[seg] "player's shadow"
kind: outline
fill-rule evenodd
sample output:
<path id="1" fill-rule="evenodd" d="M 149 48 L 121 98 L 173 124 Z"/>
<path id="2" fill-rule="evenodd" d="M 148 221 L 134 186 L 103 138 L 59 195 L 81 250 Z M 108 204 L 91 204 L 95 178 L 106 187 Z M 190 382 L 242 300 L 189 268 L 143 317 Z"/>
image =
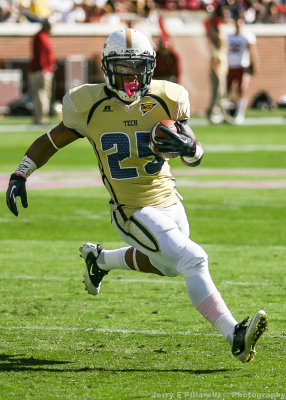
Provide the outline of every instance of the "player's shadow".
<path id="1" fill-rule="evenodd" d="M 61 361 L 53 360 L 39 359 L 32 357 L 27 357 L 23 354 L 14 355 L 0 354 L 0 371 L 4 372 L 5 371 L 22 371 L 26 370 L 35 371 L 61 371 L 57 369 L 44 368 L 41 366 L 69 364 L 73 362 L 67 361 Z"/>
<path id="2" fill-rule="evenodd" d="M 62 368 L 63 365 L 68 364 L 73 364 L 73 361 L 64 361 L 40 359 L 32 357 L 27 358 L 24 354 L 12 355 L 0 354 L 0 371 L 4 372 L 15 371 L 34 371 L 57 372 L 61 373 L 66 372 L 110 372 L 114 373 L 127 372 L 142 372 L 146 373 L 163 372 L 183 373 L 198 374 L 208 374 L 221 373 L 236 370 L 232 368 L 204 369 L 193 369 L 185 368 L 181 369 L 177 368 L 160 369 L 156 368 L 106 368 L 100 367 L 66 368 Z M 59 368 L 52 367 L 59 364 Z"/>

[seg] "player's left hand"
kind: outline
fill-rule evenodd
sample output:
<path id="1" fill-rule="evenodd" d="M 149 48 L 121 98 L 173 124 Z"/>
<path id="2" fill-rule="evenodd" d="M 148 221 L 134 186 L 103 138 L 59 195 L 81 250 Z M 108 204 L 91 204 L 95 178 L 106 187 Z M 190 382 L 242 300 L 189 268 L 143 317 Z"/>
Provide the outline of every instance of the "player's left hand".
<path id="1" fill-rule="evenodd" d="M 156 148 L 159 152 L 163 153 L 172 152 L 176 152 L 182 156 L 194 156 L 196 149 L 196 143 L 186 132 L 183 124 L 177 121 L 175 124 L 177 128 L 178 132 L 174 132 L 174 131 L 167 128 L 168 127 L 161 126 L 160 129 L 164 134 L 168 135 L 168 137 L 157 137 L 155 136 L 154 140 L 156 144 Z"/>
<path id="2" fill-rule="evenodd" d="M 16 216 L 18 216 L 17 197 L 18 195 L 21 199 L 22 205 L 25 208 L 29 207 L 28 206 L 27 198 L 26 185 L 26 180 L 25 178 L 14 173 L 13 173 L 10 178 L 9 185 L 6 194 L 6 202 L 8 207 L 12 213 Z"/>

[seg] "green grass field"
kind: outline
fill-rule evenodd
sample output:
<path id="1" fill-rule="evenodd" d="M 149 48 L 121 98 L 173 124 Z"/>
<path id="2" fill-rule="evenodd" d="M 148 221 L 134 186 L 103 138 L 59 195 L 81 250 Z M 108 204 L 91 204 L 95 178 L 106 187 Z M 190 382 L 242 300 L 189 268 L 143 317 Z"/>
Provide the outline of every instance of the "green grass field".
<path id="1" fill-rule="evenodd" d="M 112 271 L 104 281 L 100 295 L 94 298 L 86 293 L 81 282 L 85 266 L 77 249 L 86 241 L 100 242 L 108 249 L 125 245 L 110 224 L 107 192 L 102 186 L 38 189 L 28 188 L 29 209 L 21 210 L 17 219 L 5 206 L 5 185 L 11 172 L 15 170 L 30 143 L 43 132 L 35 130 L 19 131 L 19 123 L 27 123 L 22 119 L 1 120 L 0 176 L 2 180 L 0 226 L 0 297 L 0 400 L 94 399 L 102 400 L 218 398 L 223 399 L 286 398 L 285 381 L 286 366 L 285 347 L 285 299 L 286 231 L 285 227 L 286 169 L 286 125 L 248 126 L 197 126 L 195 132 L 207 150 L 202 166 L 192 170 L 186 168 L 176 159 L 172 164 L 177 176 L 177 186 L 183 197 L 190 222 L 192 239 L 202 245 L 209 255 L 211 274 L 230 309 L 238 321 L 262 308 L 269 314 L 269 330 L 258 343 L 256 359 L 246 366 L 232 358 L 228 343 L 195 310 L 189 301 L 182 278 L 167 278 L 127 271 Z M 95 158 L 87 141 L 81 140 L 58 152 L 48 164 L 34 174 L 40 182 L 47 172 L 79 171 L 88 174 L 97 169 Z M 16 126 L 5 133 L 4 126 Z"/>

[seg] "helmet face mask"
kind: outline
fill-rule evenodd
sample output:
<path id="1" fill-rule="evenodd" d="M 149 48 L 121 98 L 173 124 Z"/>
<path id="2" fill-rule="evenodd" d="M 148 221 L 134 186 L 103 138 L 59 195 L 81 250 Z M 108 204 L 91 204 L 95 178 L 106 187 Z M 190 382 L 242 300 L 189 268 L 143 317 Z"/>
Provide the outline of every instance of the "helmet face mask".
<path id="1" fill-rule="evenodd" d="M 155 67 L 155 52 L 151 44 L 146 36 L 140 32 L 132 29 L 122 29 L 111 34 L 104 45 L 101 56 L 102 60 L 102 67 L 108 88 L 115 93 L 121 100 L 129 102 L 139 99 L 147 92 Z"/>

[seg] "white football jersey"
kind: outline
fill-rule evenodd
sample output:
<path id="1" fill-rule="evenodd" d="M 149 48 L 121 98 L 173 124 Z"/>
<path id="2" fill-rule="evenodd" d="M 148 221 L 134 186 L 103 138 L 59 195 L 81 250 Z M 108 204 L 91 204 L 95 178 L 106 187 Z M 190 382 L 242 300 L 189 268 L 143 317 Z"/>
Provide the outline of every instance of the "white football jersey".
<path id="1" fill-rule="evenodd" d="M 250 66 L 250 57 L 249 44 L 256 44 L 256 38 L 254 34 L 250 32 L 244 32 L 240 34 L 232 34 L 228 36 L 228 62 L 229 68 L 242 68 L 240 67 L 246 68 Z"/>

